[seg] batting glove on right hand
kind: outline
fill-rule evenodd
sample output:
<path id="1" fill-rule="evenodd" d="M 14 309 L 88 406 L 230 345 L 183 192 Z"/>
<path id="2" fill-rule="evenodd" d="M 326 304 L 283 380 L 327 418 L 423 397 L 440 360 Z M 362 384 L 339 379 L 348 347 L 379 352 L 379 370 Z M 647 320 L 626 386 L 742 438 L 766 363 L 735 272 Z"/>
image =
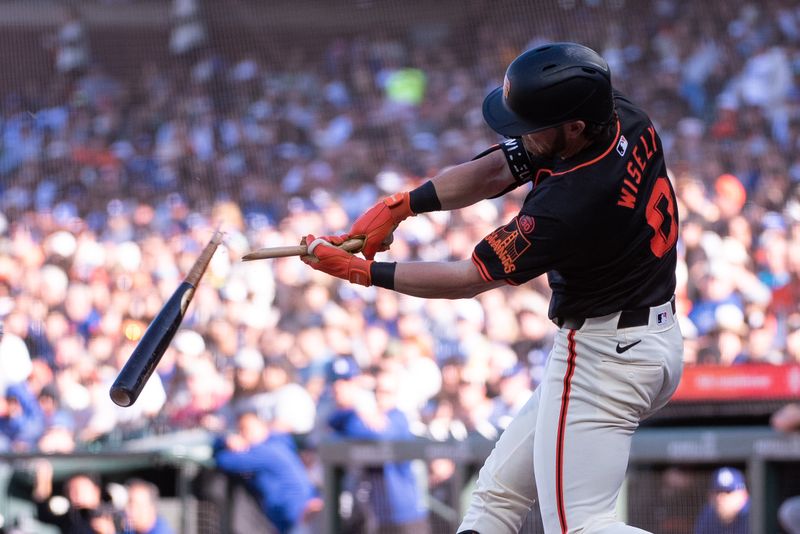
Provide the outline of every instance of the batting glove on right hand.
<path id="1" fill-rule="evenodd" d="M 377 203 L 358 218 L 353 224 L 349 233 L 339 237 L 346 238 L 359 238 L 365 240 L 362 252 L 365 258 L 372 261 L 377 252 L 387 250 L 392 241 L 392 233 L 398 224 L 410 216 L 415 215 L 411 210 L 409 192 L 402 192 L 383 199 Z"/>
<path id="2" fill-rule="evenodd" d="M 314 269 L 350 282 L 366 286 L 372 285 L 370 269 L 372 261 L 359 258 L 340 248 L 323 238 L 316 238 L 310 234 L 303 239 L 303 243 L 307 245 L 307 255 L 301 256 L 301 260 Z"/>

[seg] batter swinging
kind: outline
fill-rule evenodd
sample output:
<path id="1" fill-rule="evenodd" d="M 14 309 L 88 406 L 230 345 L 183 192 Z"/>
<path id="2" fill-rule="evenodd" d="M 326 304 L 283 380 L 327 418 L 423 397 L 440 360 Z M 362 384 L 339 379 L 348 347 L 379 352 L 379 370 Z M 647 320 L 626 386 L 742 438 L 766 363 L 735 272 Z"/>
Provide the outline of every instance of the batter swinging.
<path id="1" fill-rule="evenodd" d="M 678 217 L 675 196 L 667 174 L 661 142 L 648 116 L 612 87 L 607 64 L 595 51 L 575 43 L 553 43 L 525 52 L 509 65 L 503 85 L 487 96 L 482 109 L 488 125 L 510 139 L 468 162 L 444 171 L 417 189 L 384 199 L 357 219 L 348 234 L 317 239 L 306 236 L 310 255 L 303 258 L 313 268 L 362 285 L 374 285 L 425 298 L 464 298 L 507 284 L 520 285 L 546 272 L 552 291 L 549 316 L 559 327 L 543 380 L 530 401 L 501 436 L 481 471 L 460 531 L 485 534 L 516 533 L 537 497 L 546 533 L 614 533 L 643 532 L 622 522 L 615 515 L 616 500 L 625 475 L 631 439 L 640 421 L 664 405 L 677 387 L 682 369 L 682 337 L 675 318 L 674 299 Z M 475 248 L 471 259 L 452 262 L 374 262 L 374 253 L 386 249 L 392 229 L 408 216 L 429 211 L 460 208 L 507 192 L 526 183 L 533 184 L 517 216 L 484 238 Z M 365 238 L 364 260 L 331 246 L 351 237 Z"/>

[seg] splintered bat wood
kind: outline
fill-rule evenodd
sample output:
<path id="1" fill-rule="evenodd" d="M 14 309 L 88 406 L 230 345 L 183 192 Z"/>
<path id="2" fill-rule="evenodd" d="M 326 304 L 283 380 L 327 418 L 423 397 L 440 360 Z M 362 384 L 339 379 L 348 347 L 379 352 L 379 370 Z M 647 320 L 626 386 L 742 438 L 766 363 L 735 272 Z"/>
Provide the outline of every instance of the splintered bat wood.
<path id="1" fill-rule="evenodd" d="M 284 246 L 263 248 L 249 253 L 242 257 L 242 261 L 250 261 L 264 259 L 270 259 L 283 257 L 302 256 L 307 254 L 307 249 L 306 245 L 298 245 L 294 246 Z M 348 239 L 339 247 L 344 250 L 351 253 L 360 251 L 363 245 L 363 239 Z"/>

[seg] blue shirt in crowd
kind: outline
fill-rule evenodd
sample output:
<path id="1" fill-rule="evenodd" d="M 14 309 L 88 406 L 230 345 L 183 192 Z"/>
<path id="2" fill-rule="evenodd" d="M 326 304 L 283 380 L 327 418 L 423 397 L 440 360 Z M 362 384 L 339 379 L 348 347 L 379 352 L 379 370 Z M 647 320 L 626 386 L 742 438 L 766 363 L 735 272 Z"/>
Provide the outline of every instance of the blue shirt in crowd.
<path id="1" fill-rule="evenodd" d="M 748 501 L 731 522 L 726 524 L 722 522 L 712 505 L 708 504 L 704 507 L 696 522 L 694 534 L 749 534 L 749 516 L 750 504 Z"/>
<path id="2" fill-rule="evenodd" d="M 124 529 L 124 534 L 175 534 L 174 531 L 162 517 L 157 517 L 156 521 L 152 528 L 145 532 L 137 532 L 129 528 Z"/>
<path id="3" fill-rule="evenodd" d="M 377 477 L 373 477 L 372 493 L 369 501 L 380 524 L 398 525 L 423 519 L 428 514 L 420 498 L 417 482 L 409 461 L 385 463 Z M 381 441 L 409 439 L 413 436 L 410 431 L 407 419 L 401 411 L 393 408 L 386 413 L 387 423 L 385 428 L 378 430 L 368 427 L 353 409 L 339 409 L 332 414 L 327 422 L 340 438 Z"/>
<path id="4" fill-rule="evenodd" d="M 0 451 L 8 449 L 15 443 L 23 444 L 28 448 L 34 448 L 38 439 L 44 430 L 44 416 L 37 400 L 28 388 L 24 381 L 7 387 L 6 397 L 14 397 L 20 405 L 21 413 L 12 417 L 6 416 L 0 417 L 0 436 L 4 445 L 0 443 Z"/>
<path id="5" fill-rule="evenodd" d="M 301 518 L 307 504 L 314 494 L 314 489 L 306 470 L 298 454 L 291 436 L 284 434 L 272 433 L 266 440 L 247 449 L 239 452 L 226 449 L 222 437 L 216 441 L 214 455 L 218 468 L 227 473 L 241 475 L 257 497 L 267 517 L 281 533 L 289 532 Z"/>

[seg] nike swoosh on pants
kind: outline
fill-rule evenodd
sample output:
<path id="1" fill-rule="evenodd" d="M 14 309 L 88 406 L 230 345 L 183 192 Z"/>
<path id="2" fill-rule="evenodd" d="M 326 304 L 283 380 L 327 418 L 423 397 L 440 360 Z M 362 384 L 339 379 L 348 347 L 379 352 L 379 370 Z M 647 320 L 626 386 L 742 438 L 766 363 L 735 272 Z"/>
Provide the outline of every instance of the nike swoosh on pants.
<path id="1" fill-rule="evenodd" d="M 641 339 L 634 342 L 624 346 L 621 346 L 618 342 L 616 348 L 616 353 L 621 354 L 625 352 L 641 342 L 642 341 Z"/>

